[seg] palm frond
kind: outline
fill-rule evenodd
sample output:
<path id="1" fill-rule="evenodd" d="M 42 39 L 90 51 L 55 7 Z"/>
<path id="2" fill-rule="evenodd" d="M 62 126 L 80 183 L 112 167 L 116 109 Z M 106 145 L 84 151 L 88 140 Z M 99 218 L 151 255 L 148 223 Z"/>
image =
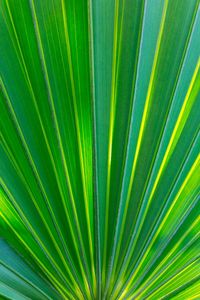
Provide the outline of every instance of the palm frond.
<path id="1" fill-rule="evenodd" d="M 1 170 L 0 213 L 0 296 L 7 299 L 193 299 L 199 298 L 200 266 L 200 224 L 199 220 L 200 200 L 200 113 L 200 8 L 198 0 L 101 0 L 57 0 L 0 0 L 0 73 L 0 120 L 1 136 L 0 159 Z"/>

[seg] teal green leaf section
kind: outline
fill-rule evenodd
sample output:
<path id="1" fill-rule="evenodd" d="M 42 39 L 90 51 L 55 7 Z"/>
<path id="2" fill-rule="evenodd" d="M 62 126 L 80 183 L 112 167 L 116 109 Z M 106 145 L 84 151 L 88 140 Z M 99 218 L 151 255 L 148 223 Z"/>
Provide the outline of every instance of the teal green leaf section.
<path id="1" fill-rule="evenodd" d="M 31 298 L 31 297 L 41 299 L 59 299 L 59 295 L 48 283 L 45 278 L 38 277 L 35 273 L 20 257 L 20 256 L 15 253 L 5 242 L 1 240 L 0 242 L 1 246 L 1 276 L 2 274 L 1 280 L 2 288 L 4 285 L 6 291 L 5 296 L 9 297 L 10 294 L 13 290 L 16 298 L 19 292 L 19 299 L 28 297 Z"/>
<path id="2" fill-rule="evenodd" d="M 101 300 L 124 299 L 200 299 L 200 289 L 200 103 L 200 0 L 0 0 L 0 299 L 37 299 L 97 299 Z"/>

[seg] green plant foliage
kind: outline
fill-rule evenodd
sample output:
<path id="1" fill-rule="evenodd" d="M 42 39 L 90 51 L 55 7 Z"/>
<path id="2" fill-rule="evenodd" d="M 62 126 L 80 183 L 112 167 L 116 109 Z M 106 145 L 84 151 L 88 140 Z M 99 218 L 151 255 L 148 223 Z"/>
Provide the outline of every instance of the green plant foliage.
<path id="1" fill-rule="evenodd" d="M 62 299 L 153 299 L 200 299 L 200 224 L 199 219 L 200 199 L 200 6 L 198 0 L 0 0 L 0 123 L 1 129 L 0 162 L 1 185 L 0 196 L 0 294 L 3 299 L 23 300 Z"/>

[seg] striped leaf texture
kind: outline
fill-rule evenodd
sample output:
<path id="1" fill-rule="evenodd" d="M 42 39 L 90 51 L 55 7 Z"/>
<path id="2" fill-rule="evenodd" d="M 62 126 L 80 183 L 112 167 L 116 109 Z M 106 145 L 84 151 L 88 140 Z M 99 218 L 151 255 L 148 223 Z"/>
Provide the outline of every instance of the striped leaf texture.
<path id="1" fill-rule="evenodd" d="M 200 0 L 0 0 L 0 173 L 1 177 L 0 202 L 0 299 L 26 300 L 96 299 L 102 300 L 125 299 L 200 299 L 200 107 Z"/>

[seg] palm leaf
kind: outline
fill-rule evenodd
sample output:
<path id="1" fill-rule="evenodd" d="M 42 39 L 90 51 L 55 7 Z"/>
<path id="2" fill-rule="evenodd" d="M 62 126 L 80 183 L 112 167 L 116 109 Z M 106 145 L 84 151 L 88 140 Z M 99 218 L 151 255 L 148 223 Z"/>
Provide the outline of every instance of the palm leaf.
<path id="1" fill-rule="evenodd" d="M 198 112 L 200 105 L 200 8 L 198 0 L 120 0 L 79 0 L 42 0 L 0 0 L 0 72 L 1 141 L 0 156 L 1 163 L 0 226 L 0 295 L 4 299 L 194 299 L 199 297 L 200 271 L 199 243 L 200 175 L 200 116 Z"/>

